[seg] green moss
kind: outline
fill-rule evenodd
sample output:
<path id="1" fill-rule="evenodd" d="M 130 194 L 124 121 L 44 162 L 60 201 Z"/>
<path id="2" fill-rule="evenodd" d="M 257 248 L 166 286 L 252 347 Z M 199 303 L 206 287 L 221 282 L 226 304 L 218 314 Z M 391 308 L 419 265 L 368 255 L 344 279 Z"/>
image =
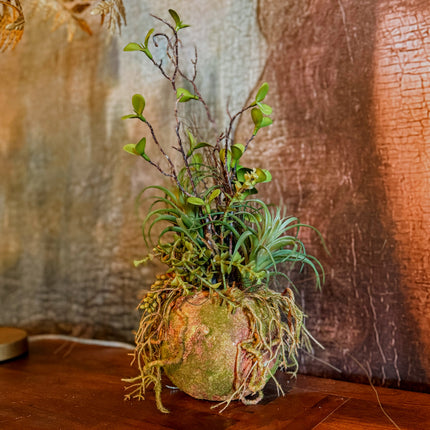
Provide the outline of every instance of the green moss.
<path id="1" fill-rule="evenodd" d="M 235 368 L 238 351 L 238 345 L 247 337 L 249 332 L 247 318 L 241 310 L 231 313 L 228 308 L 209 300 L 200 307 L 186 302 L 178 312 L 173 312 L 170 321 L 170 327 L 186 322 L 183 330 L 172 329 L 170 333 L 175 333 L 175 336 L 168 336 L 161 349 L 162 360 L 170 360 L 179 353 L 178 343 L 183 345 L 183 356 L 179 363 L 168 365 L 164 367 L 166 373 L 173 383 L 183 391 L 195 397 L 211 400 L 221 400 L 230 396 L 235 390 L 234 386 Z"/>

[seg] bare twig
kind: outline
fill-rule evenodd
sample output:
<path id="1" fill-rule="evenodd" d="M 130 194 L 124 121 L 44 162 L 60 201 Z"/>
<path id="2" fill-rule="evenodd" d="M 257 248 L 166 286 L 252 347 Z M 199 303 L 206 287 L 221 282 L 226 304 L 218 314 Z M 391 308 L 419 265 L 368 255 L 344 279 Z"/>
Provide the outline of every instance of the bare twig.
<path id="1" fill-rule="evenodd" d="M 178 74 L 179 64 L 179 41 L 178 34 L 175 28 L 168 22 L 161 18 L 151 14 L 152 17 L 158 20 L 164 24 L 172 31 L 174 40 L 173 45 L 170 39 L 166 34 L 165 36 L 169 42 L 166 51 L 169 57 L 173 64 L 174 68 L 173 75 L 167 78 L 171 83 L 174 90 L 176 91 L 176 78 Z M 173 55 L 171 58 L 169 55 L 169 49 L 173 50 Z M 164 33 L 158 33 L 159 36 Z"/>
<path id="2" fill-rule="evenodd" d="M 254 132 L 249 139 L 247 141 L 244 148 L 245 148 L 244 151 L 246 151 L 249 145 L 255 137 L 255 136 Z"/>
<path id="3" fill-rule="evenodd" d="M 195 59 L 190 61 L 193 65 L 193 77 L 189 78 L 181 69 L 177 69 L 182 77 L 190 83 L 193 87 L 194 93 L 198 96 L 198 100 L 202 103 L 206 112 L 207 117 L 212 126 L 214 126 L 215 122 L 211 114 L 208 106 L 206 102 L 202 96 L 195 82 L 195 81 L 197 77 L 197 67 L 198 57 L 197 48 L 195 48 Z"/>
<path id="4" fill-rule="evenodd" d="M 176 100 L 175 109 L 175 118 L 176 124 L 175 131 L 176 133 L 179 146 L 179 152 L 181 153 L 183 160 L 188 176 L 190 180 L 190 183 L 196 196 L 197 196 L 197 191 L 193 176 L 191 172 L 190 168 L 185 151 L 183 145 L 181 136 L 180 131 L 181 123 L 178 116 L 178 103 L 180 102 L 180 98 Z"/>
<path id="5" fill-rule="evenodd" d="M 176 183 L 178 187 L 184 194 L 188 196 L 193 196 L 187 191 L 186 191 L 180 182 L 174 165 L 170 157 L 165 151 L 158 140 L 154 130 L 151 124 L 146 119 L 142 117 L 141 120 L 147 125 L 150 130 L 151 135 L 156 145 L 160 152 L 164 157 L 167 161 L 171 169 L 171 173 L 166 172 L 156 163 L 149 159 L 149 163 L 159 170 L 164 176 L 172 178 Z"/>
<path id="6" fill-rule="evenodd" d="M 153 128 L 149 121 L 142 117 L 141 119 L 148 127 L 150 129 L 151 135 L 160 152 L 168 162 L 172 170 L 172 174 L 173 174 L 175 178 L 177 177 L 174 165 L 170 158 L 163 148 L 162 147 L 157 138 Z"/>
<path id="7" fill-rule="evenodd" d="M 232 132 L 234 122 L 246 111 L 254 107 L 255 103 L 250 105 L 243 108 L 239 111 L 232 117 L 231 118 L 226 132 L 225 134 L 226 148 L 227 150 L 229 145 L 230 146 L 229 142 L 231 141 L 230 136 Z"/>

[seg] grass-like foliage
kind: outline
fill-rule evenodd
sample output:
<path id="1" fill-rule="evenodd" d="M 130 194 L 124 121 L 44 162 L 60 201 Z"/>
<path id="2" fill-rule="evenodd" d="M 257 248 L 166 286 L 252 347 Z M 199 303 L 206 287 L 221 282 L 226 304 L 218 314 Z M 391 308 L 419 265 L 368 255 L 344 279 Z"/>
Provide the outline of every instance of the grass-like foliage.
<path id="1" fill-rule="evenodd" d="M 235 114 L 229 114 L 229 122 L 222 132 L 216 132 L 216 124 L 196 84 L 197 70 L 197 52 L 191 61 L 192 69 L 191 76 L 185 72 L 182 64 L 179 33 L 189 25 L 183 23 L 175 11 L 169 10 L 171 21 L 153 17 L 165 26 L 166 32 L 149 30 L 143 43 L 129 43 L 124 50 L 142 52 L 171 84 L 173 94 L 176 142 L 172 145 L 162 145 L 145 111 L 146 99 L 138 93 L 132 97 L 133 113 L 123 118 L 141 121 L 148 130 L 148 136 L 124 147 L 126 151 L 141 158 L 174 183 L 171 188 L 154 185 L 144 189 L 141 195 L 152 199 L 149 212 L 143 221 L 143 235 L 152 252 L 134 265 L 156 258 L 167 265 L 166 273 L 158 278 L 140 305 L 143 313 L 136 339 L 135 359 L 141 372 L 136 378 L 129 379 L 132 397 L 142 398 L 146 388 L 153 385 L 159 409 L 166 412 L 161 402 L 161 368 L 172 363 L 172 359 L 162 359 L 161 348 L 167 332 L 171 313 L 177 300 L 186 296 L 204 292 L 214 303 L 229 306 L 232 313 L 239 307 L 245 312 L 249 320 L 252 333 L 250 339 L 238 346 L 256 363 L 241 380 L 235 381 L 234 392 L 227 401 L 237 397 L 245 402 L 248 394 L 257 394 L 257 400 L 266 381 L 272 375 L 263 360 L 277 360 L 280 367 L 297 372 L 297 351 L 300 346 L 309 346 L 309 336 L 304 326 L 304 315 L 294 302 L 293 284 L 286 274 L 279 271 L 279 266 L 289 263 L 289 269 L 308 267 L 315 274 L 316 287 L 320 287 L 324 273 L 321 265 L 315 257 L 307 254 L 299 233 L 302 228 L 311 228 L 319 235 L 315 228 L 301 223 L 295 216 L 285 216 L 280 209 L 273 209 L 256 197 L 258 185 L 271 181 L 271 172 L 260 167 L 242 165 L 242 157 L 261 128 L 271 125 L 272 108 L 264 102 L 269 90 L 268 84 L 264 83 L 257 92 L 254 100 Z M 201 127 L 188 127 L 183 119 L 186 114 L 178 110 L 186 108 L 186 103 L 199 103 L 205 113 L 214 140 L 203 141 L 197 132 Z M 254 125 L 245 143 L 234 142 L 234 130 L 237 122 L 244 113 L 250 113 Z M 285 289 L 283 294 L 270 290 L 271 280 L 279 276 L 284 279 Z M 158 150 L 160 157 L 152 160 L 147 153 L 147 142 Z M 181 164 L 177 166 L 173 161 L 172 151 L 179 152 Z M 159 236 L 153 240 L 153 231 Z"/>

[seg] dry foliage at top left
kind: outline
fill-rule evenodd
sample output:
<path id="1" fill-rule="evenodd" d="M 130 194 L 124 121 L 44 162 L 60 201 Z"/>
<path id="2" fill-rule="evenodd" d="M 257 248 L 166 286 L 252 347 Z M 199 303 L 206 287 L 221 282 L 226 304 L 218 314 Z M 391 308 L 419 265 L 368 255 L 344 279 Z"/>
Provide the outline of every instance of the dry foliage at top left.
<path id="1" fill-rule="evenodd" d="M 5 51 L 9 46 L 12 50 L 22 37 L 24 26 L 24 17 L 21 5 L 19 0 L 0 0 L 0 50 Z"/>
<path id="2" fill-rule="evenodd" d="M 126 15 L 123 0 L 4 0 L 0 0 L 0 51 L 6 51 L 8 48 L 13 49 L 20 40 L 23 34 L 25 22 L 24 16 L 31 16 L 35 14 L 42 16 L 44 21 L 52 21 L 52 31 L 61 26 L 67 27 L 68 41 L 72 40 L 77 29 L 79 29 L 91 35 L 92 31 L 88 19 L 90 15 L 100 15 L 101 19 L 101 25 L 104 25 L 111 35 L 120 32 L 122 25 L 126 25 Z"/>

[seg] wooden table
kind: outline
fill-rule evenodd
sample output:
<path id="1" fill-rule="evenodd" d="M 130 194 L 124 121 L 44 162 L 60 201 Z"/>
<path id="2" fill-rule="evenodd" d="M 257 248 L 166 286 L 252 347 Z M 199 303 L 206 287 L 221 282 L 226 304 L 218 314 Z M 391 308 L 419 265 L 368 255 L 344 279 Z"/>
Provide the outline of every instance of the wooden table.
<path id="1" fill-rule="evenodd" d="M 26 356 L 0 364 L 0 429 L 10 430 L 77 429 L 201 429 L 205 430 L 222 429 L 319 429 L 370 429 L 375 430 L 396 428 L 385 416 L 378 405 L 375 394 L 369 386 L 303 376 L 288 382 L 286 377 L 281 375 L 282 382 L 288 391 L 284 397 L 277 398 L 273 385 L 267 388 L 263 402 L 254 406 L 245 406 L 235 401 L 220 415 L 216 409 L 211 409 L 212 402 L 195 400 L 177 390 L 164 389 L 163 400 L 166 407 L 171 410 L 171 414 L 162 414 L 157 410 L 151 393 L 145 401 L 123 401 L 124 385 L 120 378 L 135 375 L 137 370 L 129 368 L 130 358 L 126 349 L 116 347 L 84 344 L 62 340 L 38 340 L 30 341 L 30 353 Z M 389 389 L 377 389 L 384 408 L 401 429 L 430 429 L 430 395 Z"/>

